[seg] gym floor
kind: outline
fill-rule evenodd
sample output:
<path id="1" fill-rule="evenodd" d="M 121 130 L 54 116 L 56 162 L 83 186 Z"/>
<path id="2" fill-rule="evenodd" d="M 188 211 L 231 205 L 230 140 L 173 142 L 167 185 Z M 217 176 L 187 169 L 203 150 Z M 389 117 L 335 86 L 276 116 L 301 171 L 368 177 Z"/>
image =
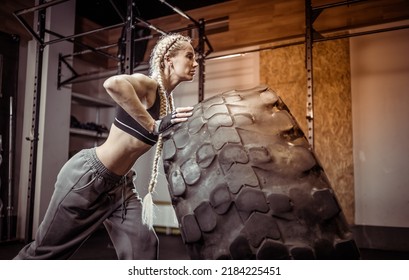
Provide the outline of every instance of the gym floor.
<path id="1" fill-rule="evenodd" d="M 71 259 L 78 260 L 113 260 L 117 259 L 115 251 L 104 228 L 94 233 L 74 255 Z M 180 235 L 174 234 L 170 234 L 158 233 L 160 247 L 159 258 L 161 260 L 189 260 L 189 258 Z M 361 248 L 361 259 L 366 260 L 409 260 L 409 252 L 392 251 L 388 251 L 368 249 Z M 24 244 L 16 241 L 14 242 L 6 242 L 0 243 L 0 260 L 9 260 L 13 258 Z"/>

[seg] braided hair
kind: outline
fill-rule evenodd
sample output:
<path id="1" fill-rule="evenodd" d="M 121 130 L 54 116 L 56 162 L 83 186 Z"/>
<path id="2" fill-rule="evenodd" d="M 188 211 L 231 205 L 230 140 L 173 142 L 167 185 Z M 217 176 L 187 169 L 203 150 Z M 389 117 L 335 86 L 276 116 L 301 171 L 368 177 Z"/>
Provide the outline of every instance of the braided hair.
<path id="1" fill-rule="evenodd" d="M 164 62 L 166 58 L 175 56 L 179 50 L 184 48 L 183 42 L 191 43 L 191 39 L 188 37 L 175 33 L 177 34 L 168 34 L 161 37 L 153 49 L 150 58 L 150 77 L 156 81 L 157 81 L 158 85 L 160 100 L 160 118 L 161 118 L 175 110 L 174 106 L 173 93 L 167 93 L 163 83 L 163 75 L 165 66 Z M 153 224 L 153 205 L 152 194 L 154 191 L 157 181 L 159 170 L 159 161 L 163 147 L 163 142 L 162 135 L 159 135 L 154 158 L 152 171 L 148 189 L 148 193 L 143 200 L 143 209 L 142 214 L 143 222 L 152 228 Z"/>

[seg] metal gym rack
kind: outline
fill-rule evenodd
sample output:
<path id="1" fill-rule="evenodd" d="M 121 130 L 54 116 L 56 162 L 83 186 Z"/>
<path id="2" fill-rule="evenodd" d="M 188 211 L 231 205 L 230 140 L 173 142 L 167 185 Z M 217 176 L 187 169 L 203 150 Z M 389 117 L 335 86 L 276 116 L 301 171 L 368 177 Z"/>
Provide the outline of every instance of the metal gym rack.
<path id="1" fill-rule="evenodd" d="M 68 63 L 67 58 L 91 52 L 98 54 L 123 64 L 123 73 L 131 74 L 135 71 L 134 50 L 134 45 L 136 41 L 152 39 L 153 35 L 142 38 L 135 38 L 135 26 L 139 23 L 157 32 L 156 36 L 162 35 L 171 32 L 180 32 L 194 29 L 198 29 L 198 45 L 196 49 L 199 67 L 199 101 L 203 100 L 204 96 L 205 62 L 206 57 L 213 51 L 213 49 L 205 33 L 205 20 L 201 19 L 197 21 L 179 9 L 162 0 L 157 0 L 165 5 L 181 16 L 191 21 L 193 24 L 185 28 L 166 32 L 154 26 L 143 19 L 136 16 L 135 8 L 136 8 L 135 0 L 127 0 L 127 16 L 123 17 L 113 1 L 109 0 L 116 12 L 120 15 L 124 22 L 115 25 L 97 29 L 79 34 L 75 34 L 70 36 L 64 36 L 46 28 L 46 12 L 47 8 L 72 0 L 56 0 L 47 2 L 44 0 L 39 0 L 39 5 L 14 12 L 14 15 L 18 20 L 37 42 L 36 59 L 35 86 L 33 98 L 33 102 L 31 136 L 26 138 L 30 143 L 29 181 L 28 186 L 25 238 L 26 243 L 31 240 L 31 234 L 33 227 L 33 219 L 36 175 L 37 169 L 36 163 L 38 150 L 39 118 L 39 111 L 41 96 L 43 60 L 44 50 L 48 45 L 63 41 L 71 42 L 80 46 L 86 50 L 67 55 L 59 54 L 58 87 L 71 83 L 82 81 L 85 79 L 92 79 L 99 78 L 119 73 L 119 70 L 102 73 L 88 73 L 84 75 L 80 74 Z M 126 47 L 125 57 L 121 59 L 104 51 L 106 49 L 118 46 L 118 44 L 112 44 L 95 48 L 74 39 L 102 31 L 125 26 L 126 30 L 126 35 L 125 39 Z M 37 32 L 31 26 L 23 17 L 24 14 L 37 12 Z M 74 75 L 66 80 L 61 80 L 61 69 L 65 65 Z M 45 35 L 46 33 L 58 38 L 53 40 L 45 41 Z"/>

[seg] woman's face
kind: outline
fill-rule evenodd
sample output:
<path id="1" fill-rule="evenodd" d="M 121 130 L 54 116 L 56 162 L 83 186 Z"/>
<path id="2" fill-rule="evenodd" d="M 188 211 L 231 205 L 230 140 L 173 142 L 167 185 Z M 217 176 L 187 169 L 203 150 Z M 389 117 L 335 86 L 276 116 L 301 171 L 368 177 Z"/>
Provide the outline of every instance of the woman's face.
<path id="1" fill-rule="evenodd" d="M 187 42 L 181 42 L 185 46 L 180 50 L 179 50 L 175 56 L 169 58 L 170 67 L 172 75 L 176 76 L 179 81 L 189 81 L 193 80 L 198 64 L 196 61 L 195 53 L 193 48 L 191 44 Z"/>

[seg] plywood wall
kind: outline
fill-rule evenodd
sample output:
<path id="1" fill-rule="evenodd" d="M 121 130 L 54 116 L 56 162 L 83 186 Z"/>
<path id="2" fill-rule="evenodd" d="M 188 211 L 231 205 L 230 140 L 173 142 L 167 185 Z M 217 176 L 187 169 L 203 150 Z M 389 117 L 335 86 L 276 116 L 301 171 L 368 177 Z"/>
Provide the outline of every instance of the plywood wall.
<path id="1" fill-rule="evenodd" d="M 349 223 L 354 223 L 354 190 L 353 169 L 352 136 L 351 96 L 350 81 L 349 46 L 348 39 L 314 43 L 313 54 L 314 98 L 314 146 L 317 156 L 325 170 Z M 306 110 L 307 94 L 305 60 L 305 45 L 297 45 L 289 47 L 260 52 L 260 79 L 262 83 L 266 83 L 282 97 L 299 123 L 303 131 L 307 132 Z"/>

